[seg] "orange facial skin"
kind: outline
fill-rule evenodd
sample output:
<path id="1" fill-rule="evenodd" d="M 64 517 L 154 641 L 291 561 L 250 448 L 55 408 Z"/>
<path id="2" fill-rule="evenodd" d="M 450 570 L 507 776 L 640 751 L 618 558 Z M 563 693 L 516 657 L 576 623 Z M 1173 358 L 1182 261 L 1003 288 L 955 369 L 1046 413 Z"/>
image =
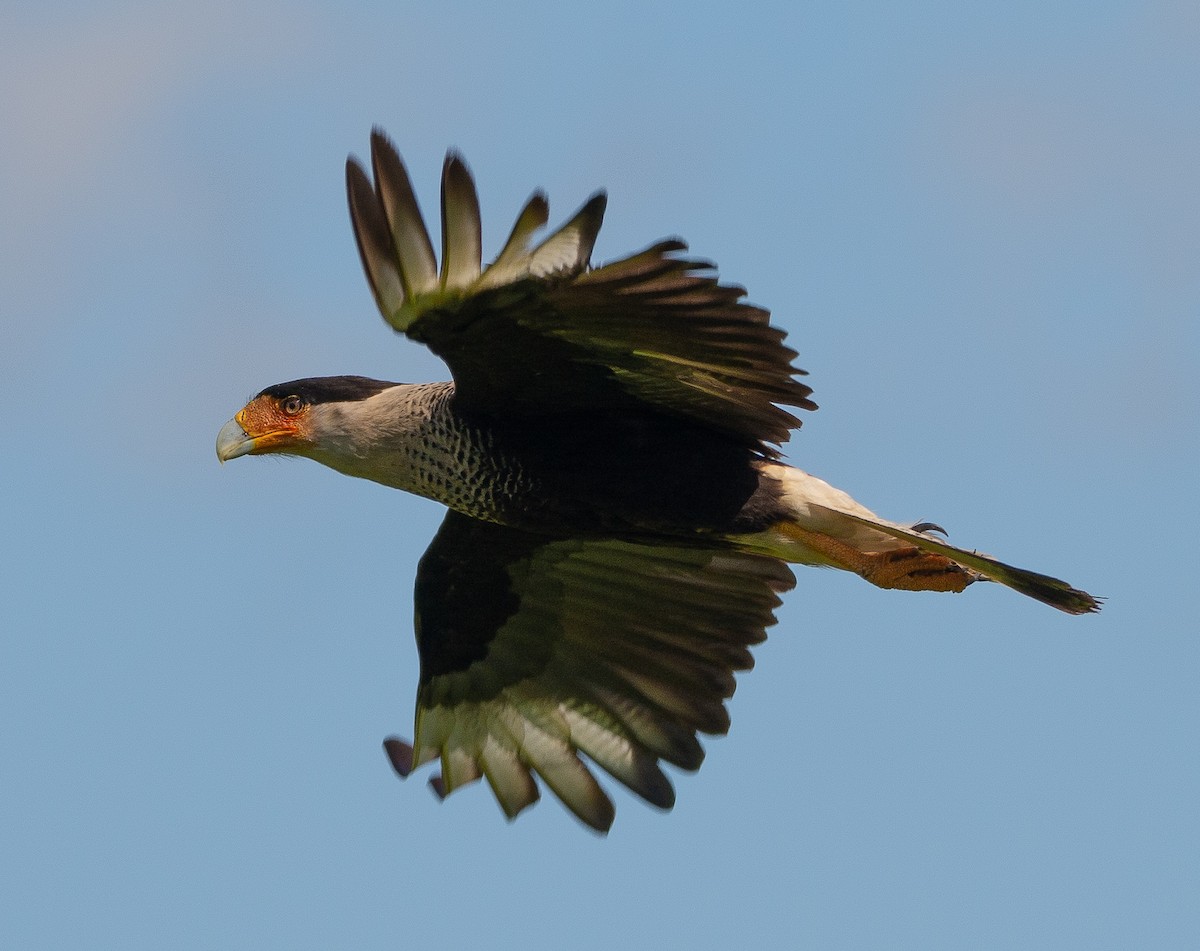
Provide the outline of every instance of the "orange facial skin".
<path id="1" fill-rule="evenodd" d="M 264 395 L 255 398 L 233 417 L 254 443 L 249 454 L 264 454 L 274 452 L 287 452 L 306 440 L 304 423 L 309 407 L 294 397 L 282 400 Z"/>

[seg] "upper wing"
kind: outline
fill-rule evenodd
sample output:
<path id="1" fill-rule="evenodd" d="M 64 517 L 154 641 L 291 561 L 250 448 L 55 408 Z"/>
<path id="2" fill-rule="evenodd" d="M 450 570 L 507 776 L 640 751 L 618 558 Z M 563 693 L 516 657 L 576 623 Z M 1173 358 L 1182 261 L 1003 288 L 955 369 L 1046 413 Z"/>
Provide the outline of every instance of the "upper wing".
<path id="1" fill-rule="evenodd" d="M 479 207 L 473 179 L 459 156 L 448 154 L 442 177 L 442 259 L 440 271 L 404 165 L 382 132 L 372 134 L 373 184 L 356 160 L 347 161 L 347 183 L 352 220 L 364 267 L 382 315 L 396 329 L 429 346 L 449 364 L 456 383 L 456 399 L 465 410 L 535 416 L 564 410 L 648 407 L 700 421 L 764 452 L 785 441 L 799 421 L 781 405 L 814 410 L 809 387 L 795 380 L 794 352 L 783 345 L 784 332 L 770 325 L 768 311 L 742 302 L 743 288 L 719 284 L 710 263 L 680 256 L 687 246 L 677 240 L 662 241 L 635 255 L 592 270 L 588 262 L 605 211 L 604 193 L 595 194 L 567 224 L 534 247 L 529 240 L 548 219 L 546 196 L 537 192 L 523 209 L 503 250 L 492 265 L 482 270 Z"/>
<path id="2" fill-rule="evenodd" d="M 698 769 L 704 755 L 695 733 L 724 734 L 730 723 L 723 701 L 734 693 L 734 672 L 753 665 L 748 646 L 763 641 L 781 593 L 795 583 L 789 568 L 776 558 L 725 550 L 663 546 L 608 539 L 555 539 L 478 521 L 450 511 L 421 562 L 416 583 L 417 637 L 422 666 L 413 746 L 392 738 L 385 745 L 402 776 L 415 766 L 440 757 L 443 775 L 433 783 L 442 795 L 485 775 L 509 818 L 537 800 L 536 773 L 581 820 L 599 831 L 608 830 L 614 806 L 579 757 L 581 752 L 651 804 L 670 809 L 675 791 L 657 763 L 661 759 L 686 769 Z"/>

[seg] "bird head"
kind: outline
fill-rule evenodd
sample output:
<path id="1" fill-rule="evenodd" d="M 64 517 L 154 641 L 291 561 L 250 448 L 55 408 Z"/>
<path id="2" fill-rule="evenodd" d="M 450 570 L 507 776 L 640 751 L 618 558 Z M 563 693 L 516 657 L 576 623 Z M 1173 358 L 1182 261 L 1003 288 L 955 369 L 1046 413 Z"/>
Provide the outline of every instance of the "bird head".
<path id="1" fill-rule="evenodd" d="M 269 387 L 251 399 L 219 432 L 216 443 L 217 457 L 223 462 L 248 454 L 267 454 L 310 455 L 322 445 L 328 424 L 323 411 L 334 403 L 357 403 L 395 385 L 387 382 L 352 376 L 302 379 Z"/>

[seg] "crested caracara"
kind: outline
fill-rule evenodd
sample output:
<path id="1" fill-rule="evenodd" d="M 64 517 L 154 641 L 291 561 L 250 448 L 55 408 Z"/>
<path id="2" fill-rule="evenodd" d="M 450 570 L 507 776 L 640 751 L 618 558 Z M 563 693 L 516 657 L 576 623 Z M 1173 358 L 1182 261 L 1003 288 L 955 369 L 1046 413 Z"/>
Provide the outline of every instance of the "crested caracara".
<path id="1" fill-rule="evenodd" d="M 664 240 L 621 260 L 593 268 L 589 261 L 606 203 L 598 192 L 562 227 L 537 243 L 531 239 L 549 218 L 546 197 L 536 192 L 522 210 L 499 257 L 482 269 L 479 208 L 473 179 L 459 155 L 448 154 L 442 175 L 440 268 L 404 165 L 383 133 L 372 134 L 373 180 L 353 158 L 346 164 L 350 213 L 366 275 L 385 321 L 445 359 L 454 382 L 409 385 L 351 376 L 303 379 L 266 388 L 221 429 L 216 442 L 220 460 L 265 453 L 305 456 L 343 473 L 436 499 L 450 510 L 418 567 L 415 588 L 416 634 L 421 666 L 413 743 L 391 738 L 384 743 L 397 772 L 440 759 L 439 795 L 485 776 L 509 818 L 538 799 L 537 776 L 590 828 L 608 830 L 614 807 L 579 753 L 656 807 L 670 808 L 675 793 L 659 762 L 694 771 L 704 756 L 696 733 L 725 733 L 735 673 L 753 666 L 749 647 L 763 640 L 781 593 L 795 583 L 787 563 L 840 567 L 884 588 L 957 592 L 978 580 L 996 581 L 1073 615 L 1098 610 L 1097 599 L 1061 581 L 949 545 L 936 525 L 886 522 L 838 489 L 780 460 L 779 447 L 800 423 L 789 409 L 815 410 L 780 328 L 677 240 Z"/>

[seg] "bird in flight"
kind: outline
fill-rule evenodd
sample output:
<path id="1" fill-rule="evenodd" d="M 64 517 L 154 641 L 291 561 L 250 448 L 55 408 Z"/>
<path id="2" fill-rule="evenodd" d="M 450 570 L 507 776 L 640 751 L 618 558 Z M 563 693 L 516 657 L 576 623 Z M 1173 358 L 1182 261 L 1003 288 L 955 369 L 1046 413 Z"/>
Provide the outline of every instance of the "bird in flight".
<path id="1" fill-rule="evenodd" d="M 401 159 L 381 130 L 371 135 L 372 178 L 353 157 L 346 164 L 351 220 L 365 272 L 384 321 L 444 359 L 454 382 L 404 384 L 352 376 L 300 379 L 263 389 L 220 430 L 215 450 L 222 462 L 247 454 L 302 455 L 338 471 L 440 501 L 449 511 L 416 570 L 415 623 L 420 669 L 413 742 L 391 737 L 383 744 L 399 774 L 438 759 L 442 773 L 430 781 L 440 796 L 484 777 L 510 820 L 540 797 L 537 777 L 587 826 L 605 833 L 615 816 L 611 801 L 580 754 L 655 807 L 670 809 L 675 792 L 660 763 L 695 771 L 705 755 L 696 734 L 725 734 L 735 672 L 749 669 L 783 592 L 795 585 L 789 563 L 843 568 L 885 589 L 956 592 L 981 579 L 996 582 L 1071 614 L 1097 611 L 1098 599 L 1059 580 L 950 545 L 937 525 L 887 522 L 830 484 L 780 461 L 780 447 L 800 423 L 791 410 L 816 410 L 780 329 L 735 286 L 718 283 L 713 264 L 688 256 L 685 243 L 671 238 L 601 267 L 589 263 L 607 200 L 599 191 L 560 229 L 534 242 L 548 218 L 548 199 L 539 191 L 527 201 L 497 259 L 482 268 L 479 204 L 473 178 L 460 155 L 448 153 L 441 178 L 441 267 Z"/>

